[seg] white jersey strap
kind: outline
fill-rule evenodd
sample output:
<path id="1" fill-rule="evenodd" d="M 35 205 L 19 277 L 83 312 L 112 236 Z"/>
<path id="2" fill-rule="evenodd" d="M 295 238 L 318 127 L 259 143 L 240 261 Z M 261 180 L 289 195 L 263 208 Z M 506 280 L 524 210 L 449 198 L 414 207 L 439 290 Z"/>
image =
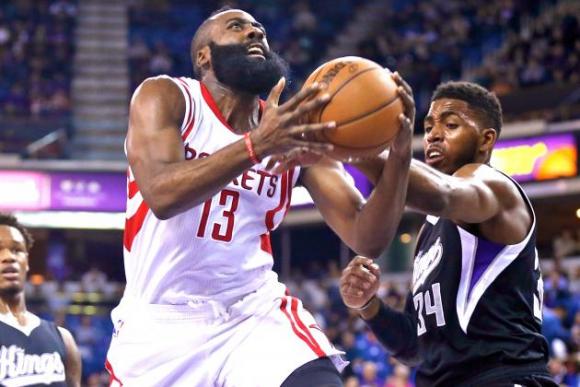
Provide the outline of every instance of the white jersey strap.
<path id="1" fill-rule="evenodd" d="M 180 129 L 181 134 L 183 139 L 187 138 L 193 127 L 194 121 L 194 112 L 195 110 L 194 101 L 190 85 L 186 80 L 180 78 L 166 77 L 175 83 L 178 86 L 184 97 L 185 103 L 185 112 Z"/>

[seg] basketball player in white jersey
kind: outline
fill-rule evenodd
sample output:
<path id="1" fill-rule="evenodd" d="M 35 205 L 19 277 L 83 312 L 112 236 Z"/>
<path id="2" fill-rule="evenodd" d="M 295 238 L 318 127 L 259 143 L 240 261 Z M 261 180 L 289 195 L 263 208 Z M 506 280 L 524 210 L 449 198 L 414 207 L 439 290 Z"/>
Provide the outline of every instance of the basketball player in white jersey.
<path id="1" fill-rule="evenodd" d="M 192 56 L 196 79 L 161 76 L 144 81 L 132 97 L 126 149 L 129 162 L 127 218 L 124 240 L 126 290 L 119 306 L 112 313 L 115 330 L 106 363 L 114 386 L 240 386 L 342 386 L 339 373 L 345 365 L 340 352 L 332 346 L 300 301 L 288 294 L 274 272 L 269 233 L 280 224 L 290 204 L 291 189 L 299 180 L 308 190 L 329 226 L 356 252 L 376 257 L 390 242 L 403 212 L 411 152 L 411 122 L 401 115 L 402 129 L 393 144 L 376 187 L 367 203 L 349 181 L 341 164 L 324 159 L 306 169 L 293 168 L 279 175 L 267 170 L 272 155 L 321 154 L 332 148 L 330 144 L 306 141 L 306 133 L 332 127 L 334 123 L 298 124 L 303 115 L 328 100 L 328 95 L 317 96 L 318 85 L 304 90 L 280 105 L 278 101 L 284 86 L 285 65 L 269 48 L 264 29 L 252 16 L 242 10 L 228 9 L 216 12 L 200 26 L 192 41 Z M 260 101 L 259 94 L 271 90 L 267 102 Z"/>

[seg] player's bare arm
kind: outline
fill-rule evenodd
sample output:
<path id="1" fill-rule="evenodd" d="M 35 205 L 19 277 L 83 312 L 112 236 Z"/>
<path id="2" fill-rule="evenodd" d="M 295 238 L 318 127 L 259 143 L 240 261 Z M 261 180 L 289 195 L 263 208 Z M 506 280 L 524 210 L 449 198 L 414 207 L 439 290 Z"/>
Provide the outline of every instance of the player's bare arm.
<path id="1" fill-rule="evenodd" d="M 156 216 L 162 219 L 166 219 L 204 202 L 252 165 L 243 139 L 229 145 L 205 158 L 186 161 L 181 137 L 179 129 L 185 112 L 185 102 L 179 89 L 171 80 L 163 78 L 153 78 L 145 81 L 137 90 L 131 102 L 127 146 L 128 159 L 142 195 Z M 302 138 L 300 134 L 332 127 L 335 123 L 329 123 L 310 125 L 297 125 L 298 117 L 323 103 L 328 97 L 324 95 L 313 99 L 307 103 L 300 104 L 305 100 L 310 98 L 319 91 L 317 84 L 302 91 L 283 104 L 278 105 L 279 98 L 284 86 L 283 79 L 270 92 L 260 125 L 250 133 L 250 137 L 258 157 L 262 158 L 275 153 L 287 152 L 297 148 L 322 153 L 332 148 L 329 144 L 311 142 Z"/>
<path id="2" fill-rule="evenodd" d="M 511 244 L 519 242 L 525 237 L 531 225 L 531 217 L 524 201 L 514 184 L 505 177 L 485 164 L 468 164 L 456 171 L 453 176 L 449 176 L 435 170 L 420 162 L 413 162 L 408 197 L 408 202 L 410 206 L 424 213 L 448 218 L 462 225 L 478 224 L 479 230 L 487 239 L 500 243 Z"/>
<path id="3" fill-rule="evenodd" d="M 66 384 L 70 387 L 80 387 L 82 371 L 82 366 L 80 353 L 72 335 L 66 328 L 58 327 L 64 342 L 66 354 L 65 363 Z"/>
<path id="4" fill-rule="evenodd" d="M 401 128 L 393 141 L 389 155 L 384 162 L 382 171 L 376 183 L 375 188 L 366 202 L 347 177 L 342 164 L 326 159 L 306 169 L 303 176 L 303 182 L 324 218 L 329 225 L 349 247 L 359 254 L 375 258 L 389 245 L 395 233 L 404 209 L 409 165 L 411 158 L 411 145 L 412 131 L 411 120 L 406 115 L 400 115 Z"/>
<path id="5" fill-rule="evenodd" d="M 506 177 L 485 164 L 468 164 L 461 167 L 451 176 L 441 172 L 417 160 L 413 160 L 410 173 L 407 203 L 412 207 L 424 213 L 447 218 L 463 225 L 477 224 L 479 228 L 478 232 L 490 240 L 500 243 L 511 244 L 519 242 L 525 237 L 531 225 L 531 217 L 526 204 L 514 184 Z M 397 73 L 393 78 L 401 86 L 400 95 L 406 108 L 415 107 L 411 88 Z"/>

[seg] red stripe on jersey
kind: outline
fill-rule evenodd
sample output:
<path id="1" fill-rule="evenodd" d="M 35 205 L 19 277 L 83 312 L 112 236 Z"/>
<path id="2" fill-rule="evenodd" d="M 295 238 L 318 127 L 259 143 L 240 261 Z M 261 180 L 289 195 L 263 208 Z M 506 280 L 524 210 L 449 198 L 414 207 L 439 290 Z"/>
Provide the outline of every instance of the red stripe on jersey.
<path id="1" fill-rule="evenodd" d="M 132 199 L 139 191 L 139 189 L 137 185 L 137 183 L 134 179 L 134 181 L 130 181 L 128 184 L 128 195 L 129 199 Z"/>
<path id="2" fill-rule="evenodd" d="M 280 193 L 280 200 L 279 205 L 275 208 L 271 210 L 267 211 L 265 220 L 268 230 L 272 230 L 274 227 L 274 218 L 275 214 L 283 208 L 286 202 L 288 179 L 289 173 L 285 171 L 282 177 L 282 181 Z"/>
<path id="3" fill-rule="evenodd" d="M 272 249 L 270 237 L 270 235 L 268 231 L 267 233 L 260 235 L 260 246 L 262 250 L 270 254 L 273 254 Z"/>
<path id="4" fill-rule="evenodd" d="M 292 169 L 288 171 L 289 177 L 288 176 L 287 195 L 287 199 L 284 212 L 283 217 L 285 217 L 287 213 L 291 203 L 291 199 L 293 187 L 293 177 L 295 169 L 296 168 L 292 168 Z"/>
<path id="5" fill-rule="evenodd" d="M 139 206 L 135 214 L 130 218 L 125 220 L 124 241 L 124 247 L 129 251 L 131 251 L 132 245 L 134 240 L 141 228 L 144 222 L 146 216 L 149 210 L 149 207 L 144 200 Z"/>
<path id="6" fill-rule="evenodd" d="M 210 108 L 223 125 L 231 131 L 236 134 L 238 134 L 230 125 L 225 118 L 219 108 L 213 97 L 205 85 L 200 81 L 201 91 L 202 95 L 205 101 Z M 260 118 L 266 106 L 266 102 L 260 99 L 259 102 L 259 114 Z"/>
<path id="7" fill-rule="evenodd" d="M 182 135 L 182 140 L 185 141 L 191 132 L 193 128 L 194 124 L 194 104 L 189 90 L 189 86 L 186 81 L 182 80 L 181 78 L 177 78 L 183 86 L 186 92 L 190 102 L 190 107 L 189 116 L 186 122 L 186 128 L 183 134 Z"/>
<path id="8" fill-rule="evenodd" d="M 223 125 L 231 131 L 235 133 L 233 129 L 229 124 L 219 109 L 213 97 L 207 88 L 204 84 L 200 82 L 202 95 L 205 101 L 210 108 Z"/>
<path id="9" fill-rule="evenodd" d="M 292 314 L 298 325 L 304 332 L 308 337 L 312 345 L 316 347 L 317 351 L 314 351 L 320 356 L 326 356 L 326 354 L 314 338 L 304 323 L 300 318 L 297 311 L 298 303 L 298 299 L 292 298 L 291 308 Z"/>
<path id="10" fill-rule="evenodd" d="M 306 343 L 313 351 L 317 356 L 322 357 L 326 356 L 324 352 L 320 349 L 318 345 L 314 345 L 304 334 L 297 329 L 296 325 L 289 314 L 286 309 L 287 302 L 287 298 L 283 298 L 280 308 L 285 315 L 288 319 L 291 325 L 291 327 L 296 336 Z"/>
<path id="11" fill-rule="evenodd" d="M 110 386 L 114 385 L 113 384 L 113 382 L 117 382 L 121 387 L 123 384 L 118 378 L 115 374 L 111 365 L 107 358 L 105 362 L 105 367 L 109 374 L 110 374 L 109 385 Z"/>

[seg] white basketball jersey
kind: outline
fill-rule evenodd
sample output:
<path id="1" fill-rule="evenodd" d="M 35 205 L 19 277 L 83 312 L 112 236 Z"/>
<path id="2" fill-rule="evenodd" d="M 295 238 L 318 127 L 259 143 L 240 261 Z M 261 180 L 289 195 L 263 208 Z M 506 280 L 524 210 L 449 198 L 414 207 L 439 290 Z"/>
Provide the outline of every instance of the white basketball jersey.
<path id="1" fill-rule="evenodd" d="M 241 174 L 206 202 L 166 220 L 160 220 L 152 212 L 142 196 L 130 168 L 128 172 L 128 194 L 124 240 L 124 261 L 127 284 L 124 296 L 143 303 L 160 304 L 185 304 L 194 299 L 207 298 L 225 302 L 236 299 L 258 288 L 272 273 L 273 259 L 269 236 L 269 232 L 278 226 L 289 208 L 292 188 L 296 182 L 299 172 L 298 168 L 276 175 L 266 170 L 267 158 Z M 185 115 L 181 128 L 185 157 L 190 160 L 205 157 L 244 137 L 234 133 L 222 115 L 208 90 L 198 81 L 188 78 L 169 78 L 182 90 L 186 103 Z"/>

